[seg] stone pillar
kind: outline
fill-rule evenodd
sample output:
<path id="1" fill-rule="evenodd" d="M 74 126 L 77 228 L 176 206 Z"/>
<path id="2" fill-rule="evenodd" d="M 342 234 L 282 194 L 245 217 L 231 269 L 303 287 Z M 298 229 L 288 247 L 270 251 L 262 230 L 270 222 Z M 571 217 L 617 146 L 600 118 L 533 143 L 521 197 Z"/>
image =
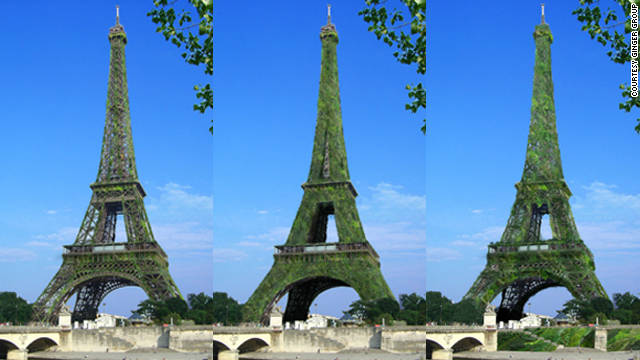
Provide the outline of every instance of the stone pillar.
<path id="1" fill-rule="evenodd" d="M 438 360 L 452 360 L 453 358 L 453 350 L 449 349 L 441 349 L 437 350 L 433 350 L 431 359 Z"/>
<path id="2" fill-rule="evenodd" d="M 225 350 L 227 351 L 222 351 L 218 353 L 218 359 L 221 360 L 239 360 L 239 354 L 238 350 Z"/>
<path id="3" fill-rule="evenodd" d="M 498 350 L 498 331 L 495 329 L 485 329 L 484 334 L 484 335 L 485 340 L 483 348 L 485 352 L 486 351 L 494 352 Z"/>
<path id="4" fill-rule="evenodd" d="M 604 328 L 597 327 L 595 331 L 594 349 L 599 350 L 606 352 L 607 350 L 607 330 L 608 329 Z"/>
<path id="5" fill-rule="evenodd" d="M 27 351 L 19 350 L 20 349 L 15 349 L 13 350 L 9 350 L 7 353 L 7 360 L 28 360 L 28 355 Z"/>
<path id="6" fill-rule="evenodd" d="M 483 347 L 484 351 L 497 351 L 498 346 L 497 321 L 497 315 L 495 311 L 495 306 L 488 304 L 485 311 L 483 319 L 484 331 L 484 345 Z"/>

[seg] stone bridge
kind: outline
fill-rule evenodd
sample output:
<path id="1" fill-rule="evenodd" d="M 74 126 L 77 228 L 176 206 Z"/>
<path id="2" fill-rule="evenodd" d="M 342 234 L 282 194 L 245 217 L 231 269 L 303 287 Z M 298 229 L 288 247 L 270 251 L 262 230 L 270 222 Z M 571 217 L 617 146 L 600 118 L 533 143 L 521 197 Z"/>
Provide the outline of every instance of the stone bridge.
<path id="1" fill-rule="evenodd" d="M 123 352 L 135 349 L 167 348 L 187 352 L 213 352 L 218 359 L 237 359 L 238 354 L 263 350 L 282 352 L 335 352 L 348 349 L 381 349 L 394 352 L 424 353 L 425 349 L 425 326 L 386 327 L 382 328 L 364 327 L 343 327 L 300 330 L 286 330 L 263 328 L 233 327 L 215 327 L 210 326 L 178 326 L 165 328 L 156 326 L 103 328 L 99 329 L 63 329 L 56 327 L 0 327 L 0 359 L 25 360 L 30 352 L 51 351 Z"/>
<path id="2" fill-rule="evenodd" d="M 27 354 L 33 352 L 46 350 L 57 346 L 66 341 L 66 334 L 61 334 L 61 329 L 57 328 L 39 327 L 11 326 L 6 327 L 0 327 L 0 359 L 17 360 L 22 360 L 27 358 Z"/>
<path id="3" fill-rule="evenodd" d="M 253 352 L 265 347 L 271 347 L 274 343 L 274 337 L 278 337 L 281 331 L 274 330 L 267 328 L 231 327 L 214 327 L 213 332 L 213 347 L 214 359 L 217 358 L 221 360 L 232 359 L 237 359 L 239 353 Z"/>
<path id="4" fill-rule="evenodd" d="M 278 352 L 314 352 L 319 350 L 323 352 L 335 352 L 348 349 L 381 349 L 393 352 L 425 352 L 425 341 L 424 326 L 403 326 L 397 327 L 374 328 L 370 327 L 336 327 L 301 330 L 277 330 L 266 328 L 218 327 L 213 329 L 214 356 L 221 360 L 237 359 L 239 354 L 256 351 L 263 349 Z"/>
<path id="5" fill-rule="evenodd" d="M 453 353 L 465 351 L 497 351 L 497 331 L 495 327 L 475 326 L 427 326 L 426 335 L 426 339 L 427 359 L 452 359 Z"/>

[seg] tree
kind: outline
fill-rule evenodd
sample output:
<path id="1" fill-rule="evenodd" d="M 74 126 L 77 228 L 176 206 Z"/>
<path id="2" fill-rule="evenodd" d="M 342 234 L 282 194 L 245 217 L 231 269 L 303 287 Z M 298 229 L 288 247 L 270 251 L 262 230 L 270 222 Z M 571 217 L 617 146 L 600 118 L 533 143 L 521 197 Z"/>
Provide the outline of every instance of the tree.
<path id="1" fill-rule="evenodd" d="M 582 30 L 588 32 L 591 38 L 600 43 L 607 48 L 607 54 L 612 61 L 619 64 L 630 64 L 631 60 L 630 45 L 629 41 L 625 35 L 631 33 L 631 21 L 630 17 L 631 5 L 631 1 L 639 2 L 636 0 L 614 0 L 620 6 L 615 9 L 608 8 L 604 14 L 600 8 L 597 0 L 580 0 L 580 6 L 572 12 L 583 25 Z M 619 86 L 622 91 L 622 97 L 626 100 L 619 104 L 619 109 L 629 112 L 634 108 L 640 108 L 640 97 L 636 94 L 632 96 L 631 86 L 624 83 Z M 638 117 L 635 131 L 640 133 L 640 119 Z M 632 60 L 638 61 L 637 57 Z"/>
<path id="2" fill-rule="evenodd" d="M 607 298 L 601 297 L 595 297 L 589 300 L 573 299 L 564 304 L 564 308 L 561 312 L 569 316 L 574 317 L 578 320 L 584 323 L 592 323 L 596 322 L 596 318 L 600 323 L 606 323 L 606 320 L 612 318 L 612 316 L 614 309 L 613 303 Z"/>
<path id="3" fill-rule="evenodd" d="M 31 320 L 32 309 L 30 304 L 27 303 L 27 301 L 20 297 L 14 292 L 0 292 L 0 323 L 9 322 L 13 324 L 25 324 Z"/>
<path id="4" fill-rule="evenodd" d="M 407 7 L 403 11 L 395 9 L 389 13 L 383 5 L 387 0 L 365 0 L 367 7 L 358 13 L 369 24 L 368 31 L 373 32 L 377 38 L 390 46 L 394 46 L 396 50 L 393 55 L 400 63 L 409 65 L 417 64 L 416 72 L 422 75 L 426 74 L 426 0 L 399 0 Z M 405 105 L 405 109 L 415 113 L 421 109 L 426 109 L 426 92 L 421 81 L 415 85 L 405 85 L 411 102 Z M 426 134 L 426 117 L 420 130 Z M 409 15 L 409 20 L 405 21 L 405 10 Z"/>
<path id="5" fill-rule="evenodd" d="M 432 291 L 428 291 L 425 296 L 426 304 L 426 321 L 429 322 L 446 323 L 451 317 L 452 301 L 441 294 L 441 292 Z"/>
<path id="6" fill-rule="evenodd" d="M 242 309 L 240 304 L 234 299 L 228 296 L 227 293 L 221 292 L 214 292 L 212 298 L 213 310 L 212 308 L 213 318 L 213 322 L 219 322 L 225 325 L 232 325 L 239 324 L 242 320 Z"/>
<path id="7" fill-rule="evenodd" d="M 635 324 L 640 323 L 640 299 L 634 295 L 628 292 L 623 293 L 625 294 L 617 293 L 613 294 L 615 309 L 612 314 L 612 318 L 619 320 L 623 324 Z"/>
<path id="8" fill-rule="evenodd" d="M 187 303 L 181 297 L 174 297 L 163 300 L 159 300 L 147 299 L 140 303 L 137 310 L 132 312 L 149 318 L 157 324 L 170 323 L 173 318 L 173 324 L 180 324 L 182 319 L 186 318 L 189 308 Z"/>
<path id="9" fill-rule="evenodd" d="M 187 314 L 187 318 L 194 321 L 197 325 L 207 324 L 211 324 L 215 322 L 213 314 L 214 310 L 213 298 L 201 292 L 202 293 L 196 294 L 188 294 L 188 301 L 190 308 Z"/>
<path id="10" fill-rule="evenodd" d="M 422 297 L 415 293 L 407 295 L 408 294 L 402 294 L 399 296 L 401 309 L 398 314 L 397 317 L 398 320 L 403 320 L 409 325 L 420 325 L 425 323 L 426 319 L 426 307 L 425 298 Z"/>
<path id="11" fill-rule="evenodd" d="M 471 325 L 472 324 L 482 324 L 484 311 L 485 308 L 483 304 L 475 299 L 464 299 L 457 303 L 453 304 L 453 308 L 451 312 L 451 322 Z"/>
<path id="12" fill-rule="evenodd" d="M 380 323 L 384 317 L 386 324 L 392 324 L 393 319 L 397 319 L 400 311 L 400 306 L 395 299 L 387 298 L 381 298 L 374 300 L 357 300 L 350 305 L 350 309 L 344 312 L 344 313 L 360 319 L 371 325 L 375 323 Z"/>
<path id="13" fill-rule="evenodd" d="M 188 4 L 197 11 L 197 18 L 192 18 L 192 11 L 184 9 L 177 11 L 172 7 L 179 1 L 154 0 L 154 9 L 147 13 L 157 26 L 156 31 L 162 33 L 167 41 L 170 41 L 179 48 L 183 46 L 185 50 L 181 55 L 187 63 L 197 66 L 204 65 L 204 74 L 213 76 L 213 29 L 212 0 L 188 0 Z M 193 105 L 193 110 L 203 113 L 208 109 L 213 109 L 213 93 L 210 82 L 203 85 L 195 85 L 196 97 L 200 102 Z M 209 131 L 213 134 L 213 119 Z"/>

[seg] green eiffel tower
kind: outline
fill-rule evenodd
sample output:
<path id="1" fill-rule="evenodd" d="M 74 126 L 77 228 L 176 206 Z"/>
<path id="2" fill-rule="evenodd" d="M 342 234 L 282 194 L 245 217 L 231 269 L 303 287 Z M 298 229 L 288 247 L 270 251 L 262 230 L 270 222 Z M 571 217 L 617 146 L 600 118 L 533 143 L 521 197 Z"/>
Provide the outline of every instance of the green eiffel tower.
<path id="1" fill-rule="evenodd" d="M 132 138 L 125 61 L 125 48 L 127 36 L 117 14 L 116 25 L 110 28 L 108 36 L 111 46 L 106 118 L 100 163 L 96 182 L 90 185 L 93 192 L 92 198 L 73 245 L 64 246 L 63 262 L 61 267 L 34 304 L 34 319 L 41 322 L 55 323 L 57 313 L 72 295 L 77 294 L 74 310 L 72 316 L 72 321 L 95 320 L 100 302 L 111 292 L 121 287 L 132 286 L 141 287 L 151 299 L 164 299 L 181 295 L 169 273 L 167 256 L 155 240 L 148 220 L 143 201 L 145 193 L 138 179 Z M 127 238 L 127 242 L 115 242 L 116 222 L 118 215 L 123 215 Z"/>
<path id="2" fill-rule="evenodd" d="M 498 321 L 505 321 L 522 318 L 524 306 L 529 299 L 541 290 L 551 287 L 565 287 L 575 298 L 587 300 L 595 296 L 608 297 L 596 276 L 593 255 L 580 238 L 569 204 L 571 192 L 564 179 L 557 136 L 551 65 L 550 46 L 552 42 L 552 35 L 549 26 L 544 21 L 544 7 L 541 24 L 537 25 L 533 34 L 536 46 L 531 117 L 525 165 L 521 181 L 515 185 L 518 193 L 505 229 L 500 241 L 489 245 L 487 257 L 487 265 L 464 297 L 477 299 L 488 304 L 502 291 L 502 298 L 498 313 Z M 543 241 L 540 232 L 542 220 L 547 214 L 553 238 Z"/>
<path id="3" fill-rule="evenodd" d="M 284 318 L 285 323 L 307 319 L 309 308 L 315 298 L 324 291 L 334 287 L 345 286 L 353 288 L 364 301 L 382 298 L 394 298 L 380 270 L 379 256 L 366 239 L 355 204 L 356 190 L 350 181 L 343 133 L 338 79 L 337 54 L 338 34 L 329 14 L 328 24 L 321 28 L 322 56 L 317 119 L 311 165 L 307 181 L 302 185 L 304 195 L 285 245 L 277 246 L 273 266 L 244 306 L 244 319 L 266 323 L 273 306 L 288 292 L 288 298 Z M 339 241 L 334 243 L 327 243 L 327 224 L 329 215 L 334 215 Z"/>

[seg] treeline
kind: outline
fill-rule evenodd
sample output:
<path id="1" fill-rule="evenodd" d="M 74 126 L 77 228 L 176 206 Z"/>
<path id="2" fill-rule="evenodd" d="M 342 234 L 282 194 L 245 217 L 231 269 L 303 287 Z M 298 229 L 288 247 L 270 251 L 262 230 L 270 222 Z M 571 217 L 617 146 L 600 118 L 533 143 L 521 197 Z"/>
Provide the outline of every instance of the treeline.
<path id="1" fill-rule="evenodd" d="M 184 320 L 191 320 L 196 324 L 210 324 L 214 323 L 237 324 L 242 321 L 241 308 L 237 301 L 220 292 L 215 292 L 210 296 L 204 293 L 194 294 L 189 294 L 186 301 L 180 298 L 171 298 L 161 301 L 148 299 L 140 303 L 134 313 L 147 317 L 155 323 L 169 323 L 173 317 L 174 324 L 179 324 Z M 14 325 L 25 325 L 32 321 L 32 305 L 14 292 L 0 292 L 0 323 L 10 323 Z"/>
<path id="2" fill-rule="evenodd" d="M 574 318 L 581 323 L 595 323 L 597 319 L 600 324 L 605 324 L 610 320 L 617 320 L 622 324 L 640 324 L 640 298 L 628 292 L 624 293 L 615 293 L 613 296 L 613 303 L 610 299 L 601 297 L 595 297 L 590 300 L 581 300 L 575 299 L 568 301 L 560 312 Z"/>
<path id="3" fill-rule="evenodd" d="M 187 319 L 198 325 L 218 323 L 226 325 L 236 325 L 242 323 L 242 305 L 224 292 L 213 292 L 211 296 L 205 293 L 193 294 L 188 294 L 186 300 L 176 297 L 163 300 L 157 300 L 149 299 L 142 301 L 132 313 L 140 315 L 158 324 L 173 323 L 180 326 Z M 360 300 L 353 302 L 345 313 L 368 324 L 382 324 L 392 325 L 397 321 L 402 321 L 408 325 L 423 325 L 427 316 L 427 299 L 415 293 L 411 294 L 400 294 L 399 301 L 387 298 L 371 301 Z M 14 292 L 0 292 L 0 323 L 27 324 L 32 320 L 32 305 Z"/>
<path id="4" fill-rule="evenodd" d="M 410 294 L 401 294 L 399 297 L 399 302 L 394 299 L 384 298 L 376 300 L 368 301 L 359 300 L 352 303 L 349 310 L 343 313 L 363 321 L 367 324 L 382 324 L 383 322 L 388 325 L 393 325 L 396 320 L 404 321 L 408 325 L 421 325 L 425 324 L 425 315 L 426 309 L 425 298 L 415 293 Z"/>
<path id="5" fill-rule="evenodd" d="M 485 306 L 479 302 L 473 299 L 466 299 L 454 304 L 450 299 L 441 294 L 441 292 L 431 291 L 426 293 L 426 323 L 436 323 L 440 325 L 465 324 L 470 325 L 476 324 L 478 325 L 483 323 L 483 317 Z"/>
<path id="6" fill-rule="evenodd" d="M 210 296 L 204 293 L 194 294 L 189 294 L 186 301 L 181 298 L 176 297 L 163 300 L 155 300 L 149 299 L 142 302 L 138 305 L 138 309 L 132 312 L 152 320 L 156 324 L 172 323 L 179 325 L 185 320 L 191 320 L 197 325 L 220 323 L 227 325 L 234 325 L 240 323 L 242 319 L 241 305 L 234 299 L 222 292 L 215 292 Z"/>

